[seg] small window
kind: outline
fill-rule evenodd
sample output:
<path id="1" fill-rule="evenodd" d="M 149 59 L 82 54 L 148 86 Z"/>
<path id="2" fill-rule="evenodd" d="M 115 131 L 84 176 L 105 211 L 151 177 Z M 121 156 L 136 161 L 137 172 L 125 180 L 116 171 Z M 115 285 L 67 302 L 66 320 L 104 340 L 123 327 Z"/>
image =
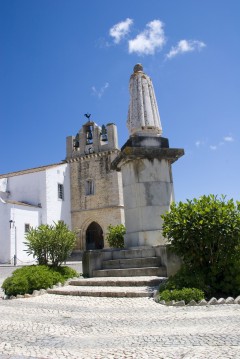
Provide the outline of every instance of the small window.
<path id="1" fill-rule="evenodd" d="M 86 181 L 86 195 L 93 195 L 94 193 L 94 181 L 91 179 L 90 179 Z"/>
<path id="2" fill-rule="evenodd" d="M 58 199 L 59 199 L 63 200 L 64 198 L 64 191 L 63 184 L 58 184 Z"/>
<path id="3" fill-rule="evenodd" d="M 26 223 L 25 224 L 25 233 L 28 233 L 30 230 L 30 224 Z"/>

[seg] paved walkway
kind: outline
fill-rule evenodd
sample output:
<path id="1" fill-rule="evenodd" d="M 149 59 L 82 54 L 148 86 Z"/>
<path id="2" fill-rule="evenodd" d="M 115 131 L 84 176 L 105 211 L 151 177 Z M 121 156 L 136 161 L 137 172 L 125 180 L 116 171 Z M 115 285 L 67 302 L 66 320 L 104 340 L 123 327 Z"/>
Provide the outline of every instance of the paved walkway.
<path id="1" fill-rule="evenodd" d="M 0 300 L 0 359 L 47 358 L 59 359 L 64 358 L 109 359 L 125 358 L 188 359 L 192 358 L 211 359 L 219 358 L 224 359 L 233 358 L 240 359 L 240 305 L 227 305 L 200 307 L 168 307 L 157 304 L 152 299 L 142 298 L 103 298 L 60 296 L 47 294 L 35 298 L 11 300 Z"/>

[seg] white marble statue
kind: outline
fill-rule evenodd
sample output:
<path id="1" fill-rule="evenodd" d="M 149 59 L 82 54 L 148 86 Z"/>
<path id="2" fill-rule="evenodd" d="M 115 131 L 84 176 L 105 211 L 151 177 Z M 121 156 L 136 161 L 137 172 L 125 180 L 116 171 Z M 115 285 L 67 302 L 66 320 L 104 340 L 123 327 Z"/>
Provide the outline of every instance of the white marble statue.
<path id="1" fill-rule="evenodd" d="M 127 125 L 129 131 L 129 135 L 143 135 L 158 136 L 162 134 L 162 128 L 157 103 L 155 96 L 153 85 L 151 79 L 143 72 L 143 68 L 141 64 L 136 64 L 134 67 L 134 72 L 131 76 L 129 85 L 130 97 Z"/>

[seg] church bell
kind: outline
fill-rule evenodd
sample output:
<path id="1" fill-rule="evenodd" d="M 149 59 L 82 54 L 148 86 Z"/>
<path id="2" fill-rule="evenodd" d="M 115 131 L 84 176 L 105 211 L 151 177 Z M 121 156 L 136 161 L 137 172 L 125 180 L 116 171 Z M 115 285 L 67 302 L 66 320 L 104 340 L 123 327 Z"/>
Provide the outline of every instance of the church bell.
<path id="1" fill-rule="evenodd" d="M 86 133 L 86 136 L 87 140 L 92 140 L 93 136 L 92 137 L 92 132 L 89 128 Z"/>
<path id="2" fill-rule="evenodd" d="M 105 126 L 103 125 L 102 124 L 101 137 L 101 141 L 106 142 L 108 141 L 107 131 Z"/>

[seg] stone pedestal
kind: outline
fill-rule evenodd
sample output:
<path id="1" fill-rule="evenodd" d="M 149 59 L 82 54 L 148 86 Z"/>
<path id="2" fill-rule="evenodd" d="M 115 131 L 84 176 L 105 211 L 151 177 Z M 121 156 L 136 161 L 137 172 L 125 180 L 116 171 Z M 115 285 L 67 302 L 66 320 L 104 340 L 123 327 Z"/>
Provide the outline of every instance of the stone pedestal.
<path id="1" fill-rule="evenodd" d="M 127 248 L 141 246 L 155 246 L 164 244 L 165 241 L 162 235 L 162 222 L 161 215 L 169 210 L 171 202 L 174 200 L 174 194 L 171 164 L 184 154 L 184 150 L 169 148 L 168 139 L 158 136 L 132 136 L 123 147 L 121 152 L 112 164 L 112 168 L 122 172 L 125 216 L 126 225 L 125 246 Z"/>

